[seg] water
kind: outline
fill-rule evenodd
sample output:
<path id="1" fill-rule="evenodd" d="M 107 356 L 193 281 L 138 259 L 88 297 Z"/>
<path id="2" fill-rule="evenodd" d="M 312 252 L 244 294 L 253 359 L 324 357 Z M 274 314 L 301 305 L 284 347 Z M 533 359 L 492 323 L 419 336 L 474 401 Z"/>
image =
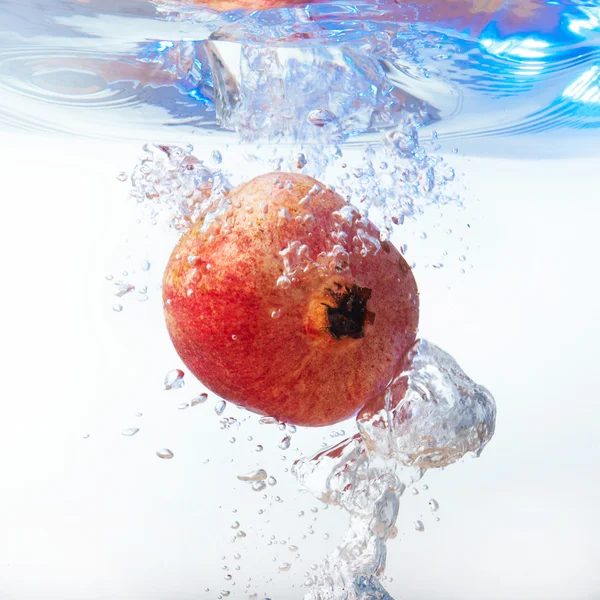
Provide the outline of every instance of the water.
<path id="1" fill-rule="evenodd" d="M 103 3 L 93 1 L 29 5 L 0 3 L 0 127 L 13 132 L 135 142 L 142 149 L 132 170 L 122 164 L 110 173 L 132 211 L 137 230 L 127 237 L 126 270 L 115 268 L 105 280 L 109 309 L 121 327 L 111 349 L 125 365 L 136 360 L 115 350 L 141 316 L 158 323 L 163 252 L 199 218 L 218 218 L 228 210 L 227 193 L 254 173 L 275 170 L 308 173 L 332 186 L 354 205 L 338 212 L 339 223 L 358 224 L 357 254 L 377 254 L 390 239 L 415 267 L 416 277 L 455 286 L 454 278 L 471 271 L 477 255 L 469 245 L 473 211 L 463 179 L 464 155 L 502 158 L 582 155 L 596 151 L 600 96 L 598 62 L 599 9 L 590 3 L 417 4 L 324 2 L 267 12 L 232 11 L 224 14 L 171 1 Z M 156 334 L 139 355 L 150 362 L 133 375 L 140 388 L 129 388 L 136 401 L 161 390 L 160 405 L 146 399 L 144 430 L 114 426 L 128 439 L 117 460 L 132 452 L 134 469 L 151 469 L 163 512 L 197 524 L 198 534 L 186 545 L 177 537 L 183 555 L 212 560 L 213 547 L 227 548 L 224 567 L 205 567 L 204 572 L 218 577 L 202 598 L 275 596 L 323 600 L 368 600 L 404 597 L 415 578 L 402 570 L 396 537 L 408 554 L 433 540 L 449 544 L 442 556 L 452 556 L 459 537 L 434 538 L 441 503 L 450 521 L 460 508 L 435 490 L 436 498 L 414 492 L 422 477 L 459 481 L 462 458 L 481 455 L 495 431 L 495 402 L 488 391 L 472 381 L 451 356 L 429 341 L 419 340 L 384 394 L 369 404 L 356 418 L 320 433 L 249 414 L 202 390 L 172 354 L 153 360 L 169 343 Z M 281 277 L 272 283 L 288 290 L 305 269 L 325 267 L 293 241 L 281 251 Z M 353 254 L 341 243 L 332 247 L 325 268 L 345 270 Z M 205 587 L 169 582 L 162 596 L 197 593 Z M 512 330 L 510 319 L 498 312 L 471 321 L 479 328 L 497 320 Z M 471 358 L 479 352 L 455 338 L 446 348 Z M 506 354 L 485 371 L 499 388 Z M 442 238 L 439 254 L 431 257 L 418 249 Z M 382 236 L 371 236 L 359 226 L 369 219 L 379 226 Z M 484 453 L 475 482 L 486 477 L 488 451 Z M 451 296 L 427 294 L 427 282 L 421 291 L 424 303 Z M 192 495 L 180 483 L 191 478 L 199 483 Z M 478 491 L 456 496 L 468 507 Z M 86 443 L 106 438 L 105 432 L 95 432 Z M 292 474 L 306 493 L 297 496 Z M 186 257 L 192 269 L 199 257 Z M 516 411 L 511 421 L 526 421 Z"/>
<path id="2" fill-rule="evenodd" d="M 537 133 L 562 142 L 544 153 L 587 152 L 591 134 L 600 122 L 598 107 L 598 9 L 593 2 L 499 2 L 472 6 L 466 1 L 447 6 L 425 1 L 400 6 L 391 0 L 353 3 L 331 2 L 265 12 L 232 11 L 223 14 L 183 3 L 130 1 L 74 3 L 55 1 L 30 6 L 4 2 L 0 56 L 1 95 L 0 120 L 6 127 L 110 139 L 180 141 L 193 139 L 201 132 L 224 134 L 223 129 L 243 128 L 245 138 L 285 135 L 291 126 L 310 138 L 336 127 L 339 135 L 352 137 L 388 127 L 406 110 L 423 115 L 428 134 L 450 144 L 460 140 L 461 151 L 498 154 L 516 150 L 505 138 Z M 264 86 L 264 77 L 278 81 L 277 86 Z M 519 146 L 525 153 L 532 149 L 524 140 Z M 268 105 L 274 114 L 254 109 Z"/>

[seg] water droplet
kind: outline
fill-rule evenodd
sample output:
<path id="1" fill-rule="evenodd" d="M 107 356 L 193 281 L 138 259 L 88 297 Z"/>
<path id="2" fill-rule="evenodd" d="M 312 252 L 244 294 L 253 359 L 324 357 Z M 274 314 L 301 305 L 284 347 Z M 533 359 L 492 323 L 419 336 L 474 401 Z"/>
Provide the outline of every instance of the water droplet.
<path id="1" fill-rule="evenodd" d="M 233 555 L 234 559 L 238 560 L 241 559 L 241 555 L 242 554 L 236 553 Z"/>
<path id="2" fill-rule="evenodd" d="M 277 286 L 282 289 L 287 289 L 291 286 L 291 282 L 289 278 L 287 276 L 283 275 L 278 278 L 278 279 L 276 283 Z"/>
<path id="3" fill-rule="evenodd" d="M 263 446 L 259 444 L 259 445 L 256 446 L 255 451 L 258 452 L 262 452 L 264 448 L 263 447 Z"/>
<path id="4" fill-rule="evenodd" d="M 263 481 L 255 481 L 252 485 L 253 492 L 254 491 L 259 492 L 265 489 L 267 484 Z"/>
<path id="5" fill-rule="evenodd" d="M 283 450 L 287 450 L 290 446 L 291 441 L 291 437 L 288 435 L 283 438 L 279 444 L 279 448 Z"/>
<path id="6" fill-rule="evenodd" d="M 414 527 L 416 531 L 420 532 L 424 532 L 425 528 L 423 522 L 419 520 L 418 520 L 414 522 Z"/>
<path id="7" fill-rule="evenodd" d="M 306 167 L 307 161 L 307 160 L 304 154 L 303 153 L 299 153 L 296 157 L 296 168 L 299 169 L 303 169 L 305 165 Z"/>
<path id="8" fill-rule="evenodd" d="M 427 490 L 429 489 L 429 486 L 426 484 L 425 483 L 422 487 L 422 489 L 426 491 Z"/>
<path id="9" fill-rule="evenodd" d="M 228 573 L 229 574 L 225 574 L 224 579 L 229 581 L 231 580 L 233 576 L 232 575 Z"/>
<path id="10" fill-rule="evenodd" d="M 278 483 L 277 482 L 276 478 L 271 476 L 267 480 L 268 485 L 270 486 L 274 486 Z"/>
<path id="11" fill-rule="evenodd" d="M 164 459 L 171 459 L 175 456 L 174 455 L 172 451 L 166 448 L 164 448 L 156 452 L 156 454 L 159 458 Z"/>
<path id="12" fill-rule="evenodd" d="M 439 503 L 433 498 L 429 500 L 429 503 L 428 503 L 431 510 L 433 512 L 437 511 L 439 508 Z"/>
<path id="13" fill-rule="evenodd" d="M 241 524 L 237 521 L 235 521 L 231 524 L 231 528 L 234 529 L 239 529 L 240 525 Z"/>
<path id="14" fill-rule="evenodd" d="M 246 537 L 246 533 L 244 531 L 240 530 L 236 534 L 238 538 L 244 538 Z"/>
<path id="15" fill-rule="evenodd" d="M 122 431 L 122 435 L 128 437 L 133 436 L 139 432 L 139 428 L 129 428 Z"/>
<path id="16" fill-rule="evenodd" d="M 427 234 L 426 232 L 423 232 L 420 234 L 420 238 L 424 240 L 427 239 Z"/>
<path id="17" fill-rule="evenodd" d="M 328 540 L 330 536 L 328 535 L 330 534 L 326 533 L 323 535 L 323 539 Z"/>
<path id="18" fill-rule="evenodd" d="M 190 406 L 193 407 L 203 403 L 208 399 L 208 394 L 204 393 L 201 394 L 193 398 L 190 403 Z"/>
<path id="19" fill-rule="evenodd" d="M 114 312 L 120 313 L 123 309 L 123 306 L 120 304 L 114 304 L 112 308 Z"/>
<path id="20" fill-rule="evenodd" d="M 168 391 L 176 389 L 183 387 L 185 383 L 184 378 L 184 372 L 179 369 L 175 369 L 168 372 L 165 377 L 164 382 L 164 389 Z"/>
<path id="21" fill-rule="evenodd" d="M 226 408 L 226 402 L 223 400 L 219 400 L 215 405 L 214 409 L 216 414 L 220 416 L 221 415 L 222 415 Z"/>
<path id="22" fill-rule="evenodd" d="M 336 119 L 336 115 L 330 111 L 323 109 L 317 109 L 311 111 L 308 116 L 308 121 L 312 124 L 318 127 L 322 127 Z"/>
<path id="23" fill-rule="evenodd" d="M 465 255 L 461 255 L 459 258 L 460 263 L 461 262 L 465 262 L 466 261 L 466 257 Z"/>
<path id="24" fill-rule="evenodd" d="M 234 443 L 236 442 L 236 438 L 235 437 L 231 437 L 229 441 L 229 442 L 233 444 Z"/>
<path id="25" fill-rule="evenodd" d="M 311 512 L 316 513 L 318 512 L 318 508 L 316 507 L 312 507 L 311 510 Z"/>
<path id="26" fill-rule="evenodd" d="M 280 565 L 279 566 L 279 571 L 284 572 L 286 572 L 290 570 L 291 568 L 291 564 L 287 562 L 285 562 Z"/>
<path id="27" fill-rule="evenodd" d="M 151 265 L 150 261 L 146 260 L 143 260 L 141 264 L 141 268 L 143 271 L 147 271 L 150 270 L 151 266 Z"/>
<path id="28" fill-rule="evenodd" d="M 128 177 L 127 173 L 123 172 L 119 172 L 116 177 L 119 181 L 123 182 L 127 181 Z"/>

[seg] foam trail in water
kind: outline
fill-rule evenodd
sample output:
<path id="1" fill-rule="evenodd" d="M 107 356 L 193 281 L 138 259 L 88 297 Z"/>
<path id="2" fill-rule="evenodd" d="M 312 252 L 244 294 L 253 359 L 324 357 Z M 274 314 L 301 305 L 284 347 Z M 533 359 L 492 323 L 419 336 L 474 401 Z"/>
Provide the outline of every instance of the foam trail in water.
<path id="1" fill-rule="evenodd" d="M 419 480 L 427 469 L 451 465 L 470 452 L 478 457 L 494 434 L 496 409 L 494 399 L 488 391 L 471 380 L 449 354 L 425 340 L 419 340 L 399 369 L 398 375 L 384 393 L 367 404 L 357 418 L 359 433 L 311 457 L 296 461 L 294 472 L 302 488 L 311 492 L 323 502 L 342 507 L 350 513 L 350 527 L 341 544 L 324 562 L 317 576 L 304 584 L 312 588 L 304 600 L 392 600 L 377 579 L 385 570 L 387 540 L 397 535 L 395 523 L 399 507 L 399 500 L 407 486 Z"/>

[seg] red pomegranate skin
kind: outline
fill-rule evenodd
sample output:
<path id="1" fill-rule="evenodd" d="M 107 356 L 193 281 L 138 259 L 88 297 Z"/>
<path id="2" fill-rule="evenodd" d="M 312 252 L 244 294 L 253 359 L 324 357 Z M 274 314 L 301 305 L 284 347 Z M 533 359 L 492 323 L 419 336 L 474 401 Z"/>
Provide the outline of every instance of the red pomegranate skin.
<path id="1" fill-rule="evenodd" d="M 306 175 L 287 173 L 270 173 L 253 179 L 230 192 L 230 205 L 224 214 L 210 222 L 202 217 L 181 237 L 170 258 L 163 280 L 163 300 L 167 328 L 176 350 L 188 369 L 208 388 L 228 401 L 287 423 L 309 426 L 331 425 L 354 415 L 373 397 L 382 392 L 394 375 L 394 368 L 414 343 L 418 324 L 419 304 L 417 287 L 409 266 L 393 245 L 384 241 L 378 251 L 360 252 L 367 235 L 378 238 L 379 233 L 373 224 L 361 227 L 356 217 L 348 218 L 350 207 L 338 194 Z M 276 285 L 283 268 L 281 251 L 294 243 L 305 260 L 302 265 L 326 260 L 318 255 L 332 251 L 333 244 L 342 241 L 350 255 L 328 271 L 313 266 L 304 271 L 298 269 L 288 288 Z"/>

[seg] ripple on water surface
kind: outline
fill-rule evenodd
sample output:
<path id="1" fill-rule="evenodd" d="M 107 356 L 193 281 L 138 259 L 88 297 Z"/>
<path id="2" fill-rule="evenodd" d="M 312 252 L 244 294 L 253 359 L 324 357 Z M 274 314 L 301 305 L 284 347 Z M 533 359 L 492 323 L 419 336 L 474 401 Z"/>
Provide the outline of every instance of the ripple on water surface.
<path id="1" fill-rule="evenodd" d="M 94 0 L 76 6 L 56 0 L 50 4 L 26 7 L 11 0 L 0 8 L 4 47 L 0 46 L 0 123 L 6 127 L 116 139 L 165 139 L 165 135 L 180 138 L 196 131 L 249 128 L 248 114 L 264 117 L 264 106 L 273 106 L 292 123 L 304 107 L 307 112 L 331 115 L 325 126 L 342 126 L 341 135 L 354 136 L 392 125 L 405 110 L 428 114 L 422 126 L 442 140 L 478 140 L 536 133 L 590 131 L 600 126 L 600 8 L 578 4 L 549 5 L 541 2 L 506 2 L 484 8 L 467 0 L 448 3 L 421 0 L 400 5 L 390 0 L 362 2 L 316 2 L 309 6 L 260 12 L 236 11 L 222 13 L 190 3 L 157 0 L 153 3 L 129 0 L 114 6 Z M 309 86 L 328 86 L 321 106 L 289 105 L 298 95 L 302 75 Z M 269 86 L 252 87 L 258 72 L 271 81 L 279 72 L 287 102 L 275 103 Z M 248 49 L 260 52 L 269 45 L 269 60 L 259 60 Z M 267 134 L 290 134 L 287 122 Z M 337 72 L 350 84 L 345 86 L 327 75 Z M 258 132 L 266 123 L 253 123 Z M 255 105 L 247 102 L 255 94 Z M 356 111 L 358 100 L 364 110 Z"/>

